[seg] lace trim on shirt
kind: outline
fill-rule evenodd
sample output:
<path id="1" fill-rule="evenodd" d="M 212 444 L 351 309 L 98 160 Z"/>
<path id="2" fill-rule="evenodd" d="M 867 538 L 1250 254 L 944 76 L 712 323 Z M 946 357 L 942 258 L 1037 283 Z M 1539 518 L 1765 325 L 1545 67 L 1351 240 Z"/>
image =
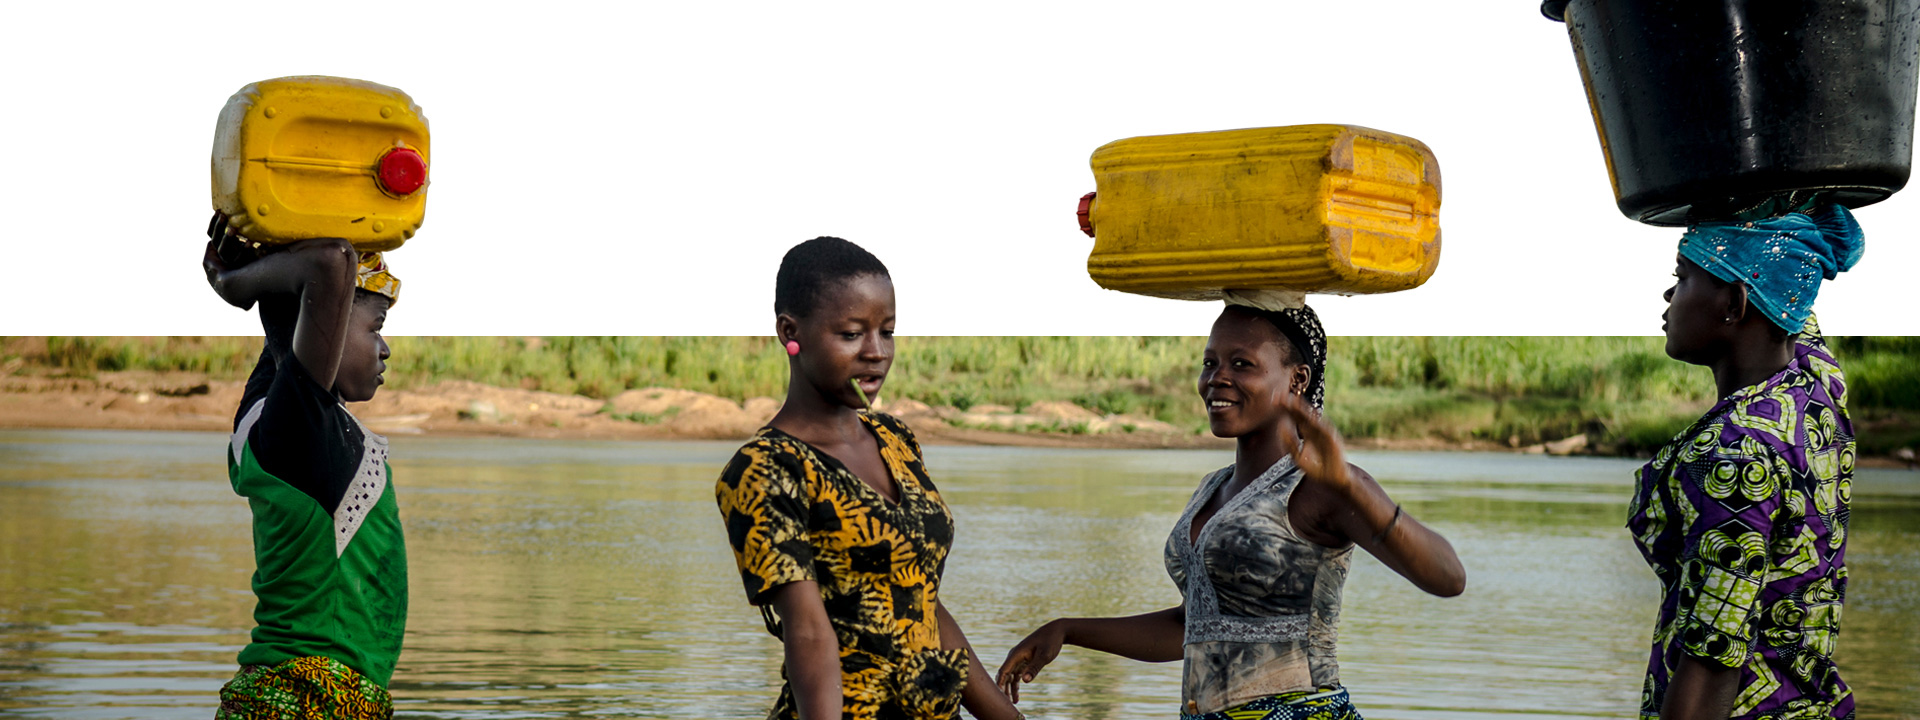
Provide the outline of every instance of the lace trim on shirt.
<path id="1" fill-rule="evenodd" d="M 1212 617 L 1187 620 L 1184 642 L 1188 644 L 1203 642 L 1271 643 L 1300 640 L 1307 637 L 1310 623 L 1308 614 L 1270 617 L 1244 617 L 1217 615 Z"/>
<path id="2" fill-rule="evenodd" d="M 387 483 L 386 463 L 388 450 L 387 438 L 375 434 L 349 413 L 365 438 L 363 445 L 363 456 L 352 480 L 334 513 L 334 520 L 337 558 L 342 554 L 386 489 Z"/>

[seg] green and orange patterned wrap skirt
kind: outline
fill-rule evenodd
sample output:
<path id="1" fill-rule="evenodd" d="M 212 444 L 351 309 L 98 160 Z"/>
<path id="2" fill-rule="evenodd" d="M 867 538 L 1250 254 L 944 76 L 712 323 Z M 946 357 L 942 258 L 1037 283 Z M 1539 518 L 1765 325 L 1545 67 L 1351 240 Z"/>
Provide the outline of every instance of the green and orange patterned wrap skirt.
<path id="1" fill-rule="evenodd" d="M 275 665 L 246 665 L 220 690 L 220 705 L 215 720 L 389 720 L 393 712 L 391 698 L 386 690 L 344 664 L 327 657 L 312 656 L 292 659 Z"/>

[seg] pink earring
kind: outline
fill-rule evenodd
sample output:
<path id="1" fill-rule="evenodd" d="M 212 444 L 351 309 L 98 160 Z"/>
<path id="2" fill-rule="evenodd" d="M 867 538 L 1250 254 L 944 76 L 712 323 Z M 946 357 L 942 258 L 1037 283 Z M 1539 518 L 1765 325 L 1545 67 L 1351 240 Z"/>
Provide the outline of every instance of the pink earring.
<path id="1" fill-rule="evenodd" d="M 787 355 L 792 356 L 797 356 L 800 351 L 800 347 L 797 341 L 789 340 L 784 345 Z"/>

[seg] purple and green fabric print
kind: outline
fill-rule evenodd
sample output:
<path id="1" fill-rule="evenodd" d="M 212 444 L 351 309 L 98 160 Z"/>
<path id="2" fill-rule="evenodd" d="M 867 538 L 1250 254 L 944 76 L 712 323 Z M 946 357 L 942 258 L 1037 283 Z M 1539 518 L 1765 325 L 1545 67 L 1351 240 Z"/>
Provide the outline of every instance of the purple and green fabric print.
<path id="1" fill-rule="evenodd" d="M 1833 661 L 1847 579 L 1844 556 L 1855 448 L 1843 374 L 1811 318 L 1796 340 L 1794 359 L 1783 372 L 1726 396 L 1636 473 L 1637 487 L 1627 525 L 1664 591 L 1642 698 L 1641 717 L 1657 717 L 1667 688 L 1683 654 L 1741 672 L 1732 719 L 1852 718 L 1855 704 Z"/>

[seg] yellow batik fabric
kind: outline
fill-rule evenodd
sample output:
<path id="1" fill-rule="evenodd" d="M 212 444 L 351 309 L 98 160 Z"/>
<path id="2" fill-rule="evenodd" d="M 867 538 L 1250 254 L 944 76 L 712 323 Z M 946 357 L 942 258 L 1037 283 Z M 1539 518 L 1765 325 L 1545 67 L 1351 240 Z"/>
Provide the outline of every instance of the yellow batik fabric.
<path id="1" fill-rule="evenodd" d="M 845 718 L 947 718 L 956 716 L 969 662 L 964 650 L 942 651 L 936 612 L 939 581 L 953 537 L 952 517 L 926 472 L 912 432 L 897 419 L 877 413 L 862 415 L 862 423 L 874 435 L 899 497 L 892 503 L 834 458 L 779 430 L 765 427 L 733 457 L 716 484 L 716 495 L 749 602 L 761 606 L 770 632 L 781 637 L 780 621 L 769 607 L 771 590 L 792 582 L 815 581 L 839 642 Z M 798 717 L 789 684 L 782 689 L 770 718 Z"/>

